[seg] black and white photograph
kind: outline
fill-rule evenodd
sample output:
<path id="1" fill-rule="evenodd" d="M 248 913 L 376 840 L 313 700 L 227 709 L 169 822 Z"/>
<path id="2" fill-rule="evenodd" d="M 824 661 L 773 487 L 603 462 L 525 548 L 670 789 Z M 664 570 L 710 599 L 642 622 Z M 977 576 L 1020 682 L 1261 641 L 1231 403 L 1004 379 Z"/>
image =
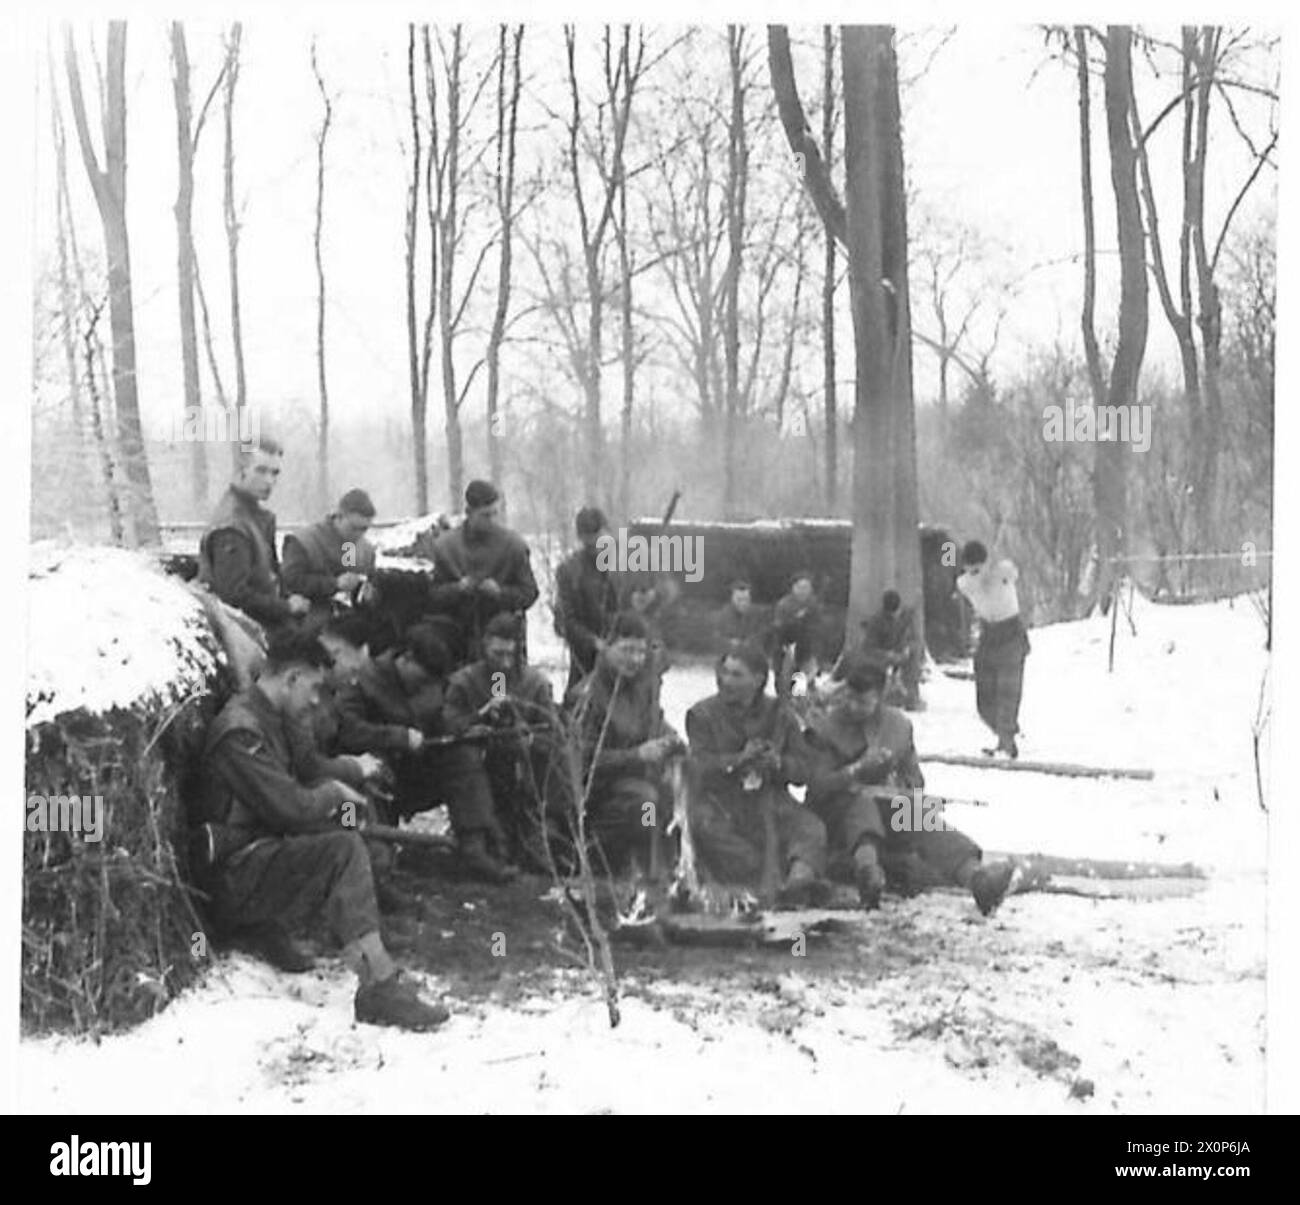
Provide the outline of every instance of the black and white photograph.
<path id="1" fill-rule="evenodd" d="M 1276 391 L 1278 262 L 1300 237 L 1281 137 L 1292 32 L 1283 13 L 1138 4 L 1115 25 L 1047 5 L 991 18 L 953 7 L 487 5 L 32 7 L 13 27 L 14 153 L 5 442 L 11 470 L 5 736 L 22 822 L 6 826 L 4 985 L 14 1111 L 28 1115 L 817 1114 L 1216 1118 L 1164 1151 L 1133 1125 L 1131 1164 L 1106 1176 L 1250 1177 L 1251 1141 L 1230 1120 L 1295 1110 L 1294 994 L 1275 952 L 1295 945 L 1294 849 L 1282 709 L 1298 673 L 1276 657 Z M 51 1175 L 152 1175 L 85 1125 L 37 1161 Z"/>

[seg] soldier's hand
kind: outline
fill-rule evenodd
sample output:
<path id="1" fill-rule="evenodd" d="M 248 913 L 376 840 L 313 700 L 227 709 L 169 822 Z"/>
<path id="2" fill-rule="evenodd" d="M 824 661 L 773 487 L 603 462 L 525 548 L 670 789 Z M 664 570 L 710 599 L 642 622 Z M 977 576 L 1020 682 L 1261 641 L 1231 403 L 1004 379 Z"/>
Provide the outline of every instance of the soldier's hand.
<path id="1" fill-rule="evenodd" d="M 867 774 L 877 773 L 893 763 L 895 755 L 889 748 L 882 747 L 877 749 L 866 752 L 853 763 L 851 770 L 855 777 Z"/>
<path id="2" fill-rule="evenodd" d="M 497 597 L 501 592 L 501 587 L 493 578 L 489 577 L 482 580 L 479 584 L 479 588 L 491 597 Z"/>
<path id="3" fill-rule="evenodd" d="M 407 728 L 407 741 L 409 750 L 414 753 L 418 753 L 422 749 L 424 742 L 424 735 L 419 729 L 413 728 Z"/>
<path id="4" fill-rule="evenodd" d="M 462 576 L 456 583 L 458 589 L 463 593 L 467 593 L 471 592 L 476 588 L 476 584 L 474 580 L 467 576 Z"/>
<path id="5" fill-rule="evenodd" d="M 385 768 L 383 760 L 372 753 L 363 753 L 353 757 L 354 762 L 358 765 L 364 778 L 369 779 L 375 778 L 382 774 Z"/>
<path id="6" fill-rule="evenodd" d="M 365 579 L 360 573 L 349 571 L 338 575 L 336 579 L 336 586 L 338 591 L 349 594 L 362 585 Z"/>
<path id="7" fill-rule="evenodd" d="M 379 591 L 375 584 L 368 579 L 362 581 L 360 588 L 356 596 L 357 605 L 367 606 L 376 603 L 379 597 Z"/>
<path id="8" fill-rule="evenodd" d="M 311 606 L 310 600 L 303 596 L 296 594 L 292 594 L 286 600 L 289 611 L 294 616 L 301 616 L 307 614 Z"/>
<path id="9" fill-rule="evenodd" d="M 669 753 L 669 742 L 664 738 L 655 738 L 644 742 L 638 746 L 636 752 L 642 760 L 657 764 Z"/>

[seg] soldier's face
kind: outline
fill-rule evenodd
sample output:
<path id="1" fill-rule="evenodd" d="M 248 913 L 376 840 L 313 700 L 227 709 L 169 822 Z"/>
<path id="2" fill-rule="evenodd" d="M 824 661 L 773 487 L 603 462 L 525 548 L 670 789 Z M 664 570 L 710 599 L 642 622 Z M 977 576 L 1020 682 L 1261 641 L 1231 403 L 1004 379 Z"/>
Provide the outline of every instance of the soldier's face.
<path id="1" fill-rule="evenodd" d="M 484 642 L 484 658 L 489 668 L 495 671 L 508 671 L 514 667 L 515 657 L 515 642 L 499 637 L 488 637 Z"/>
<path id="2" fill-rule="evenodd" d="M 281 471 L 282 455 L 255 448 L 242 463 L 235 483 L 244 491 L 260 501 L 269 499 Z"/>
<path id="3" fill-rule="evenodd" d="M 286 709 L 291 715 L 300 716 L 316 707 L 321 700 L 324 683 L 324 671 L 320 669 L 301 667 L 290 670 L 285 679 L 286 693 Z"/>
<path id="4" fill-rule="evenodd" d="M 624 637 L 610 644 L 606 654 L 609 663 L 616 673 L 625 678 L 634 677 L 645 666 L 648 654 L 648 645 L 646 640 L 632 637 Z"/>
<path id="5" fill-rule="evenodd" d="M 760 686 L 760 678 L 743 661 L 735 657 L 725 657 L 719 667 L 717 677 L 719 692 L 725 701 L 731 704 L 748 704 L 756 695 Z"/>
<path id="6" fill-rule="evenodd" d="M 733 605 L 738 612 L 747 612 L 751 603 L 751 596 L 749 588 L 738 588 L 732 591 L 731 597 Z"/>
<path id="7" fill-rule="evenodd" d="M 493 502 L 488 505 L 477 507 L 467 512 L 466 525 L 473 533 L 484 534 L 498 525 L 499 521 L 499 502 Z"/>
<path id="8" fill-rule="evenodd" d="M 584 532 L 580 533 L 580 538 L 583 548 L 590 552 L 594 552 L 598 550 L 599 543 L 601 538 L 608 533 L 602 528 L 593 532 Z"/>
<path id="9" fill-rule="evenodd" d="M 338 636 L 323 632 L 320 639 L 330 653 L 334 663 L 334 673 L 340 681 L 352 681 L 370 661 L 368 645 L 357 646 Z"/>
<path id="10" fill-rule="evenodd" d="M 338 532 L 344 540 L 355 541 L 360 540 L 369 530 L 372 521 L 367 517 L 354 512 L 344 512 L 339 517 L 336 524 Z"/>
<path id="11" fill-rule="evenodd" d="M 800 578 L 792 584 L 792 593 L 795 599 L 802 603 L 807 601 L 812 597 L 813 589 L 811 581 L 806 578 Z"/>

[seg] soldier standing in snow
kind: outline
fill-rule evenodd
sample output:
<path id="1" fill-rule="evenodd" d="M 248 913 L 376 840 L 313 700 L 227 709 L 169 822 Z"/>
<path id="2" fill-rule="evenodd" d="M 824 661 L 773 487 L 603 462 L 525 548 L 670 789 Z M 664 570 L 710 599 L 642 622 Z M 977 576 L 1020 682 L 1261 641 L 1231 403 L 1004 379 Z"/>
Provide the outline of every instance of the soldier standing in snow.
<path id="1" fill-rule="evenodd" d="M 977 709 L 982 720 L 997 735 L 997 746 L 983 751 L 988 755 L 1017 759 L 1018 714 L 1022 695 L 1024 660 L 1031 648 L 1021 616 L 1016 585 L 1018 571 L 1009 559 L 990 564 L 987 548 L 978 541 L 969 541 L 962 550 L 962 574 L 957 578 L 957 588 L 972 606 L 980 623 L 980 634 L 974 658 Z"/>

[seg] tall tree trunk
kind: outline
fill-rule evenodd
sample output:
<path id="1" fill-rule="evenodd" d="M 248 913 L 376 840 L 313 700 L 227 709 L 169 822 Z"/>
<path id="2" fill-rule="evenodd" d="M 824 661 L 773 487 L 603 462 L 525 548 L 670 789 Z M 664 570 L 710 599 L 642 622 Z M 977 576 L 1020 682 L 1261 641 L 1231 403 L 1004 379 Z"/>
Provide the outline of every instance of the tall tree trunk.
<path id="1" fill-rule="evenodd" d="M 822 289 L 823 363 L 825 432 L 825 504 L 828 515 L 836 515 L 838 508 L 838 422 L 835 331 L 835 299 L 837 262 L 836 239 L 829 227 L 825 233 L 825 253 Z M 834 50 L 835 38 L 832 26 L 826 25 L 823 29 L 824 68 L 823 81 L 823 145 L 827 164 L 832 163 L 835 126 Z"/>
<path id="2" fill-rule="evenodd" d="M 103 224 L 109 284 L 110 323 L 113 345 L 113 384 L 119 445 L 131 491 L 131 511 L 136 545 L 157 546 L 160 536 L 148 462 L 143 439 L 138 396 L 129 243 L 126 215 L 126 186 L 125 21 L 111 21 L 108 28 L 107 57 L 102 106 L 105 163 L 102 172 L 97 161 L 84 102 L 76 53 L 70 29 L 65 34 L 65 54 L 71 102 L 81 152 Z"/>
<path id="3" fill-rule="evenodd" d="M 459 413 L 460 397 L 457 385 L 454 356 L 455 319 L 453 309 L 456 256 L 459 241 L 458 208 L 460 181 L 461 120 L 460 74 L 463 59 L 462 26 L 456 25 L 452 32 L 452 54 L 447 63 L 447 140 L 445 153 L 438 143 L 432 93 L 430 97 L 430 117 L 435 131 L 429 152 L 438 160 L 435 166 L 438 176 L 438 231 L 440 236 L 438 302 L 440 321 L 441 376 L 444 405 L 444 427 L 448 457 L 448 504 L 453 512 L 460 506 L 464 482 L 463 436 Z"/>
<path id="4" fill-rule="evenodd" d="M 847 633 L 854 636 L 887 588 L 897 588 L 909 605 L 920 604 L 920 556 L 916 514 L 915 444 L 911 420 L 910 317 L 906 281 L 906 234 L 893 30 L 888 26 L 845 26 L 841 31 L 845 125 L 846 207 L 851 305 L 854 319 L 856 387 L 854 423 L 853 534 L 851 581 Z"/>
<path id="5" fill-rule="evenodd" d="M 416 88 L 416 27 L 412 23 L 408 28 L 407 66 L 408 100 L 412 139 L 412 175 L 408 186 L 405 216 L 405 256 L 406 320 L 415 483 L 415 505 L 417 514 L 427 514 L 429 493 L 427 449 L 427 371 L 422 370 L 416 267 L 418 247 L 421 177 L 425 164 L 420 127 L 420 116 Z M 426 324 L 425 361 L 427 366 L 428 328 Z M 430 298 L 430 317 L 437 295 Z M 427 47 L 427 26 L 424 32 Z"/>
<path id="6" fill-rule="evenodd" d="M 192 213 L 194 189 L 194 140 L 191 101 L 190 67 L 184 25 L 173 21 L 170 31 L 178 163 L 178 190 L 174 209 L 177 231 L 177 278 L 185 413 L 196 415 L 202 403 L 199 380 L 199 367 L 195 304 Z M 191 500 L 196 514 L 202 515 L 206 509 L 209 484 L 206 442 L 196 438 L 191 447 Z"/>
<path id="7" fill-rule="evenodd" d="M 792 379 L 794 353 L 799 334 L 801 301 L 806 270 L 805 242 L 806 236 L 803 222 L 799 219 L 796 230 L 796 274 L 780 374 L 774 400 L 774 410 L 775 422 L 778 433 L 785 433 L 785 409 Z"/>
<path id="8" fill-rule="evenodd" d="M 91 311 L 83 337 L 86 366 L 86 380 L 89 393 L 92 432 L 99 454 L 112 542 L 119 546 L 125 544 L 125 531 L 117 483 L 112 444 L 104 419 L 104 410 L 96 380 L 96 359 L 102 357 L 102 348 L 97 337 L 96 331 L 102 304 Z"/>
<path id="9" fill-rule="evenodd" d="M 512 269 L 517 116 L 521 89 L 521 48 L 525 26 L 517 25 L 511 37 L 511 51 L 507 54 L 507 28 L 502 26 L 499 33 L 497 107 L 497 160 L 495 187 L 501 243 L 499 255 L 496 306 L 486 354 L 487 371 L 486 404 L 489 472 L 493 481 L 499 483 L 503 480 L 502 433 L 499 417 L 500 357 L 509 306 Z M 507 64 L 509 64 L 510 81 L 507 89 Z"/>
<path id="10" fill-rule="evenodd" d="M 231 418 L 234 425 L 242 418 L 247 400 L 240 297 L 238 251 L 240 225 L 235 205 L 234 190 L 234 145 L 233 118 L 235 94 L 239 74 L 242 27 L 237 21 L 232 26 L 226 42 L 226 67 L 224 83 L 224 103 L 223 210 L 227 243 L 231 328 L 236 374 L 235 404 L 236 412 Z M 232 440 L 232 459 L 238 464 L 238 444 Z"/>
<path id="11" fill-rule="evenodd" d="M 893 459 L 896 502 L 894 541 L 896 560 L 893 586 L 913 609 L 916 638 L 923 648 L 925 639 L 913 378 L 906 185 L 897 58 L 892 28 L 884 30 L 879 52 L 882 60 L 879 107 L 883 153 L 883 208 L 882 259 L 888 331 L 892 343 L 889 366 L 890 402 L 895 421 Z M 869 598 L 871 611 L 876 601 Z"/>
<path id="12" fill-rule="evenodd" d="M 619 491 L 619 511 L 623 519 L 630 517 L 631 475 L 631 450 L 634 408 L 635 372 L 636 368 L 634 343 L 632 289 L 633 280 L 627 224 L 627 184 L 624 178 L 620 183 L 618 204 L 619 216 L 615 229 L 619 255 L 621 282 L 621 348 L 623 391 L 621 415 Z"/>
<path id="13" fill-rule="evenodd" d="M 1145 246 L 1137 183 L 1137 157 L 1129 117 L 1129 98 L 1132 94 L 1131 61 L 1132 30 L 1125 26 L 1109 26 L 1107 33 L 1107 49 L 1104 84 L 1112 188 L 1115 196 L 1120 257 L 1120 299 L 1118 319 L 1118 337 L 1107 398 L 1111 407 L 1135 405 L 1148 328 L 1148 294 Z M 1105 598 L 1110 592 L 1113 569 L 1110 560 L 1127 550 L 1127 491 L 1125 445 L 1116 438 L 1097 440 L 1094 473 L 1094 502 L 1097 514 L 1102 572 L 1100 586 Z"/>
<path id="14" fill-rule="evenodd" d="M 1095 325 L 1096 266 L 1095 205 L 1092 171 L 1091 93 L 1085 29 L 1075 26 L 1073 33 L 1076 60 L 1078 91 L 1081 198 L 1084 233 L 1084 278 L 1081 314 L 1081 331 L 1093 407 L 1099 408 L 1105 404 L 1106 390 L 1106 372 L 1103 362 Z"/>
<path id="15" fill-rule="evenodd" d="M 1203 548 L 1214 539 L 1214 504 L 1217 491 L 1219 450 L 1222 441 L 1221 356 L 1222 308 L 1205 232 L 1205 185 L 1210 101 L 1216 76 L 1221 27 L 1205 26 L 1193 40 L 1193 49 L 1200 42 L 1195 58 L 1197 111 L 1194 160 L 1187 167 L 1194 219 L 1191 235 L 1197 282 L 1198 320 L 1202 339 L 1204 420 L 1201 443 L 1197 448 L 1197 471 L 1193 489 L 1197 536 Z"/>
<path id="16" fill-rule="evenodd" d="M 311 63 L 315 79 L 322 98 L 324 112 L 316 143 L 317 155 L 316 197 L 313 239 L 314 261 L 318 285 L 317 294 L 316 346 L 319 398 L 318 451 L 318 500 L 321 508 L 327 508 L 331 501 L 329 457 L 330 411 L 327 385 L 325 323 L 326 301 L 326 284 L 322 253 L 322 238 L 325 182 L 325 147 L 332 120 L 333 106 L 319 69 L 314 37 L 311 47 Z"/>
<path id="17" fill-rule="evenodd" d="M 723 342 L 725 381 L 723 513 L 725 518 L 734 518 L 736 503 L 736 464 L 740 401 L 739 376 L 739 296 L 744 244 L 748 160 L 745 121 L 745 90 L 743 82 L 743 58 L 744 28 L 732 25 L 727 30 L 731 106 L 728 127 L 727 182 L 725 196 L 727 223 L 728 257 L 725 270 L 723 317 Z"/>

